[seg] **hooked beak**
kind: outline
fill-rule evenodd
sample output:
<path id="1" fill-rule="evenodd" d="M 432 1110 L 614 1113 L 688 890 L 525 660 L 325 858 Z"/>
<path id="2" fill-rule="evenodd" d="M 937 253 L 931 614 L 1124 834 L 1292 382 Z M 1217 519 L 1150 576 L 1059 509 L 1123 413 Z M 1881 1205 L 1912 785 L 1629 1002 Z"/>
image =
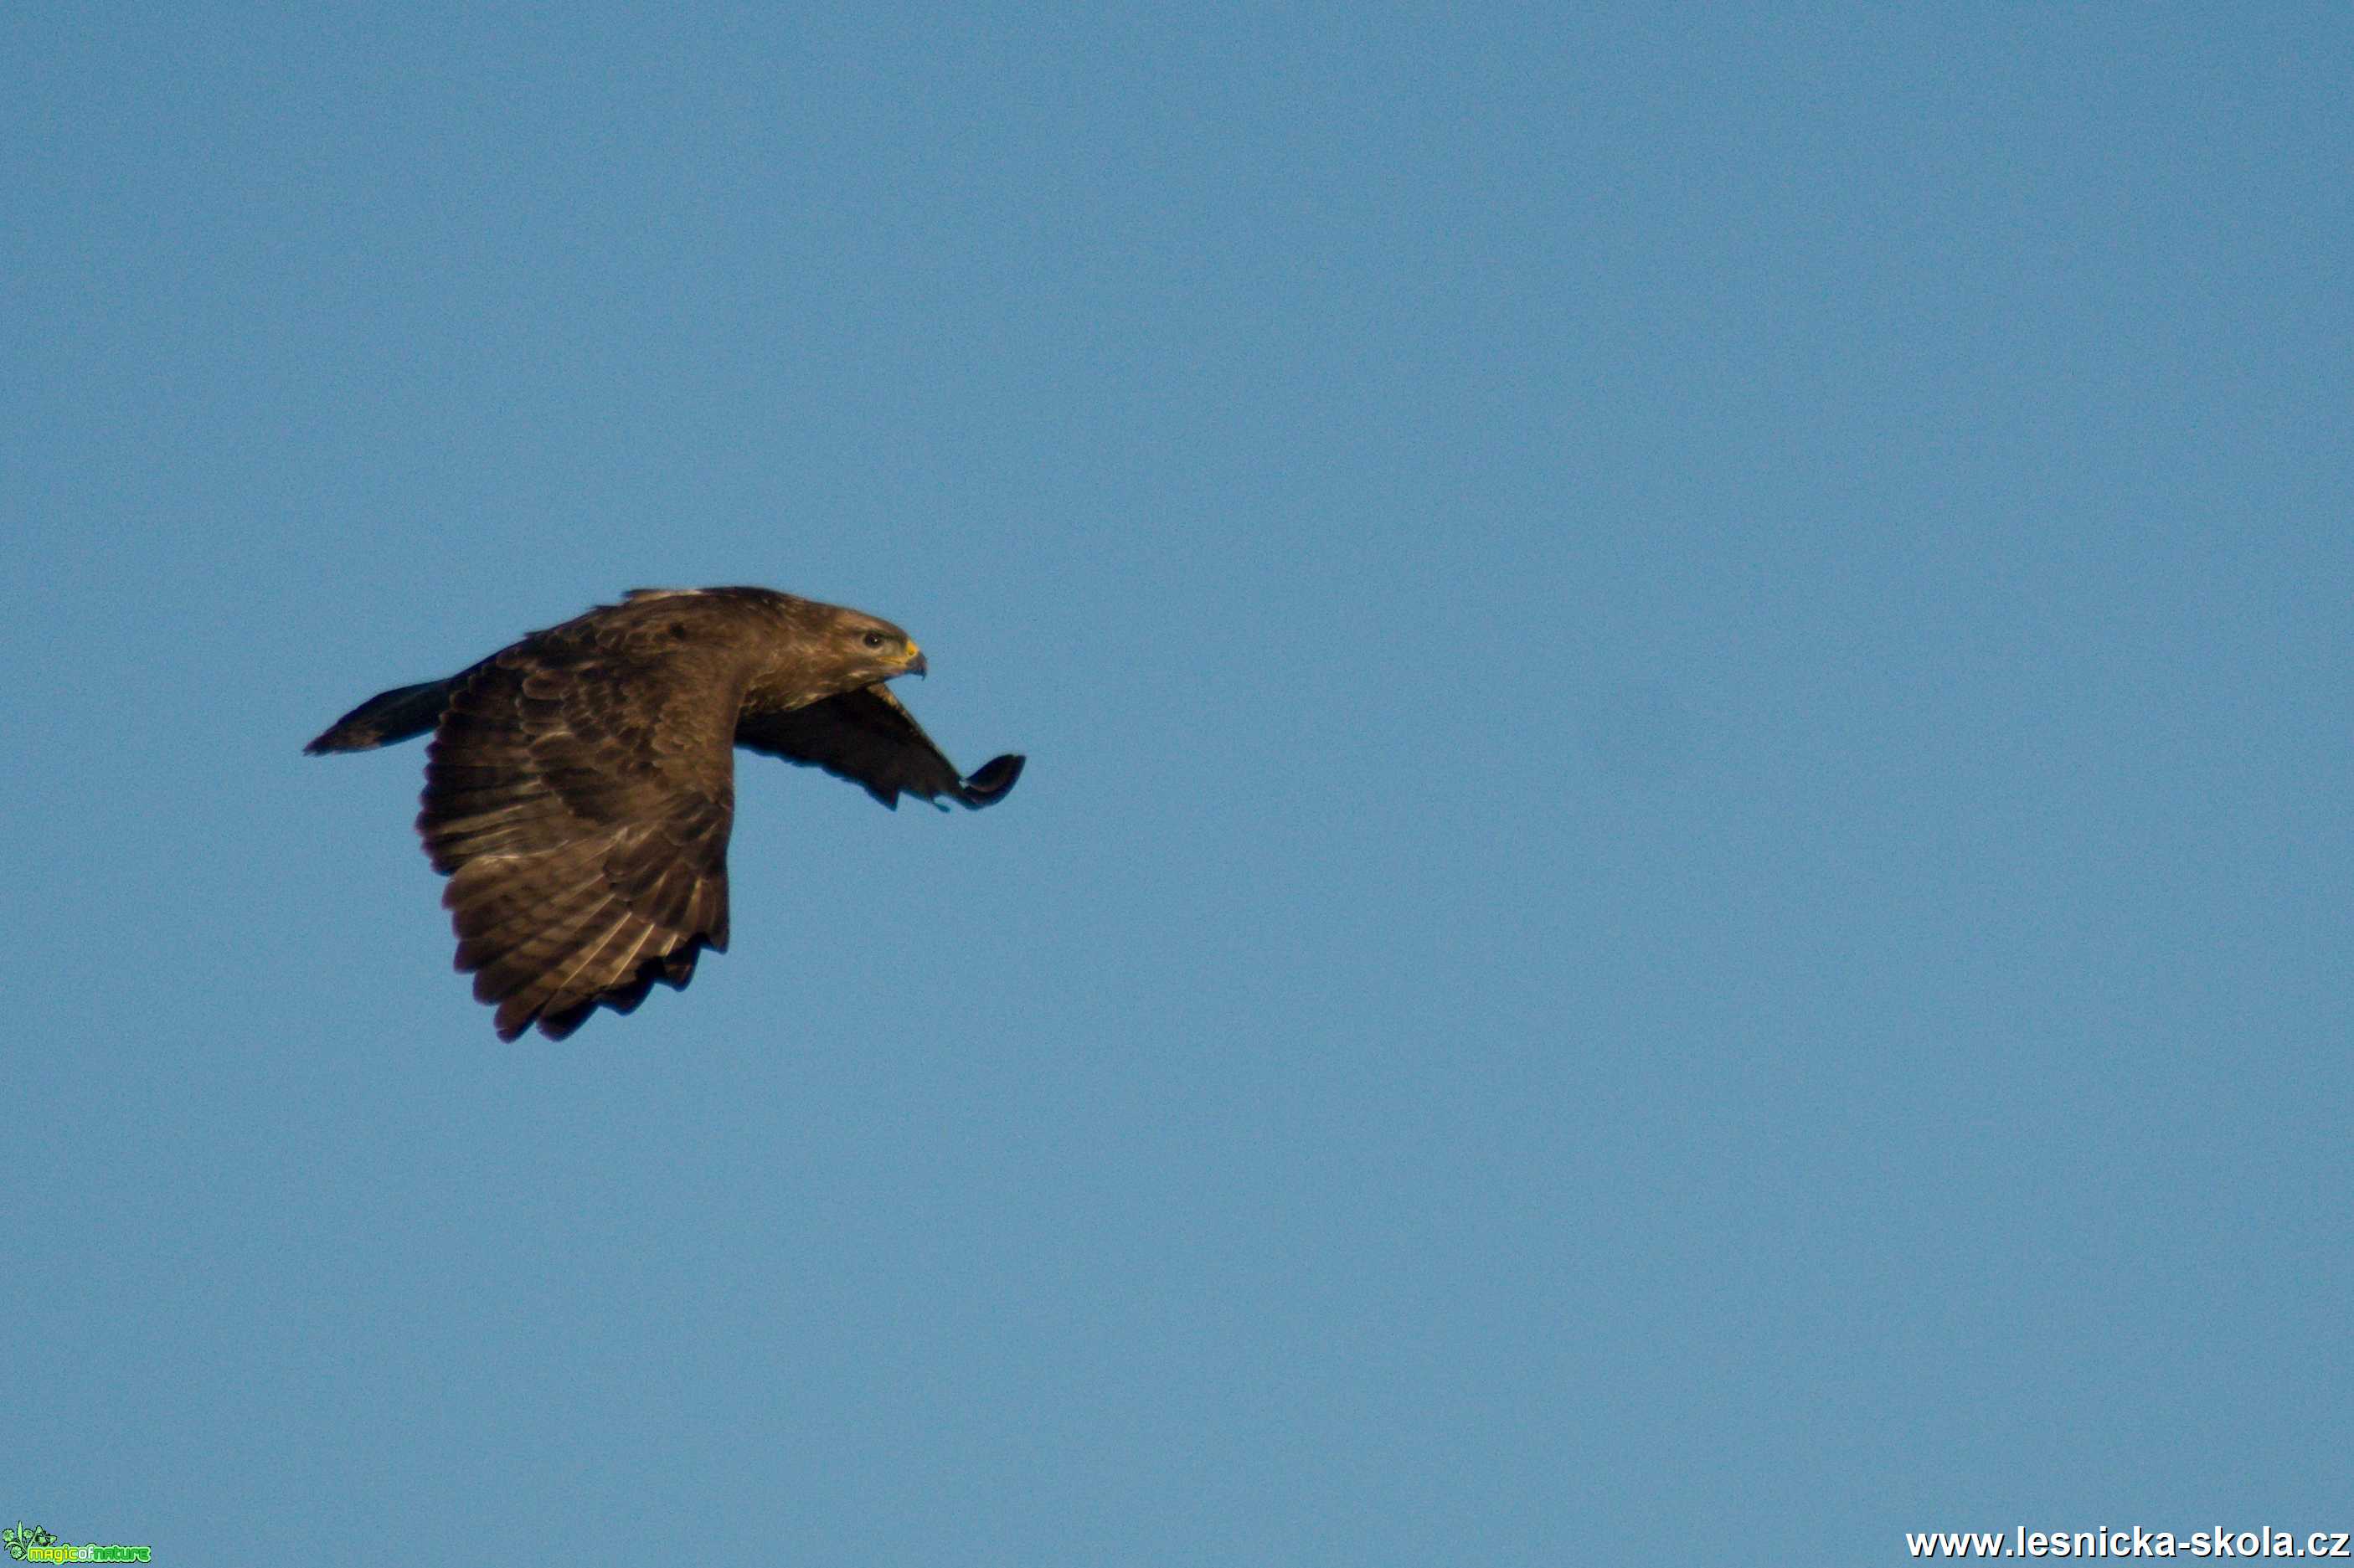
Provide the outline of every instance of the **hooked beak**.
<path id="1" fill-rule="evenodd" d="M 917 647 L 911 643 L 908 652 L 908 658 L 902 673 L 922 677 L 928 676 L 928 661 Z"/>

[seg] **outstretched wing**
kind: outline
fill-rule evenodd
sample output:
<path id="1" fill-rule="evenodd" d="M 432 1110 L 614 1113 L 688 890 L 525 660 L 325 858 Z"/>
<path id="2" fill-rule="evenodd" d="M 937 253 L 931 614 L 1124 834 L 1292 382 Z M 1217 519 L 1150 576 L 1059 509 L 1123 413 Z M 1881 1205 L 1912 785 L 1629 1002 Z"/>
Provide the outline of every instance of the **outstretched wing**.
<path id="1" fill-rule="evenodd" d="M 732 740 L 738 683 L 711 667 L 712 656 L 643 646 L 574 625 L 529 638 L 471 672 L 452 692 L 429 749 L 419 830 L 435 867 L 451 877 L 444 897 L 459 939 L 455 967 L 475 974 L 475 997 L 497 1005 L 496 1032 L 509 1041 L 535 1023 L 551 1039 L 568 1035 L 600 1004 L 626 1013 L 642 1002 L 656 980 L 684 988 L 703 948 L 726 948 L 728 908 L 724 855 L 732 819 Z"/>
<path id="2" fill-rule="evenodd" d="M 736 730 L 736 744 L 797 763 L 814 766 L 862 786 L 875 799 L 894 810 L 902 792 L 937 802 L 943 795 L 976 810 L 1003 798 L 1018 778 L 1025 759 L 1017 754 L 997 757 L 968 778 L 960 775 L 887 687 L 877 683 L 787 711 L 745 715 Z"/>

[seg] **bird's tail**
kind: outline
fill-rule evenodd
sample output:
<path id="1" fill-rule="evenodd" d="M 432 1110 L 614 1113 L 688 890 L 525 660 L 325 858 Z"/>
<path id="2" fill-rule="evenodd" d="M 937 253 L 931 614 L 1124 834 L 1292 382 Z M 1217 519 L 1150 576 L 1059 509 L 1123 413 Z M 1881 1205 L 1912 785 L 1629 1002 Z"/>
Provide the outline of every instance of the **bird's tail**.
<path id="1" fill-rule="evenodd" d="M 408 739 L 436 726 L 459 677 L 385 691 L 355 708 L 305 746 L 305 753 L 313 755 L 369 749 Z"/>

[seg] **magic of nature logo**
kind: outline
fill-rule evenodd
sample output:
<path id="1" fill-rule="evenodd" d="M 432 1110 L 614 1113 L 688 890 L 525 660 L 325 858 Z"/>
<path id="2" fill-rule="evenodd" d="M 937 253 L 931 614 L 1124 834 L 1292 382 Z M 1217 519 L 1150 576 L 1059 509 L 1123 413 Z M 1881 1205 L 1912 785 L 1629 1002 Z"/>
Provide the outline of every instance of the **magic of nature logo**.
<path id="1" fill-rule="evenodd" d="M 36 1526 L 28 1526 L 21 1521 L 0 1532 L 0 1541 L 12 1560 L 48 1563 L 146 1563 L 152 1560 L 148 1546 L 101 1545 L 92 1542 L 78 1546 L 59 1541 L 50 1531 Z"/>

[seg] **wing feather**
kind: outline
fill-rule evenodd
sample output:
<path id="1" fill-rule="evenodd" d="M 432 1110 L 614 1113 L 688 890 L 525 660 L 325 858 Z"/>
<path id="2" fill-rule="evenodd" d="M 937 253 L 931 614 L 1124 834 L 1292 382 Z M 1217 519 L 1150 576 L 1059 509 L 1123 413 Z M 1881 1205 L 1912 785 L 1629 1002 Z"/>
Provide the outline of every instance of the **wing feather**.
<path id="1" fill-rule="evenodd" d="M 473 973 L 476 997 L 497 1007 L 497 1033 L 510 1040 L 535 1024 L 550 1038 L 563 1038 L 601 1005 L 633 1009 L 658 981 L 684 987 L 702 949 L 726 946 L 726 846 L 732 821 L 732 738 L 742 681 L 725 643 L 705 640 L 684 646 L 569 625 L 533 636 L 473 670 L 451 694 L 429 749 L 419 830 L 435 867 L 451 875 L 444 898 L 458 938 L 457 968 Z"/>
<path id="2" fill-rule="evenodd" d="M 802 765 L 814 766 L 861 786 L 878 801 L 894 810 L 902 792 L 937 802 L 944 796 L 976 810 L 1001 800 L 1018 778 L 1024 759 L 1016 754 L 996 758 L 968 778 L 961 775 L 887 687 L 877 683 L 787 711 L 747 714 L 738 724 L 736 744 Z"/>

